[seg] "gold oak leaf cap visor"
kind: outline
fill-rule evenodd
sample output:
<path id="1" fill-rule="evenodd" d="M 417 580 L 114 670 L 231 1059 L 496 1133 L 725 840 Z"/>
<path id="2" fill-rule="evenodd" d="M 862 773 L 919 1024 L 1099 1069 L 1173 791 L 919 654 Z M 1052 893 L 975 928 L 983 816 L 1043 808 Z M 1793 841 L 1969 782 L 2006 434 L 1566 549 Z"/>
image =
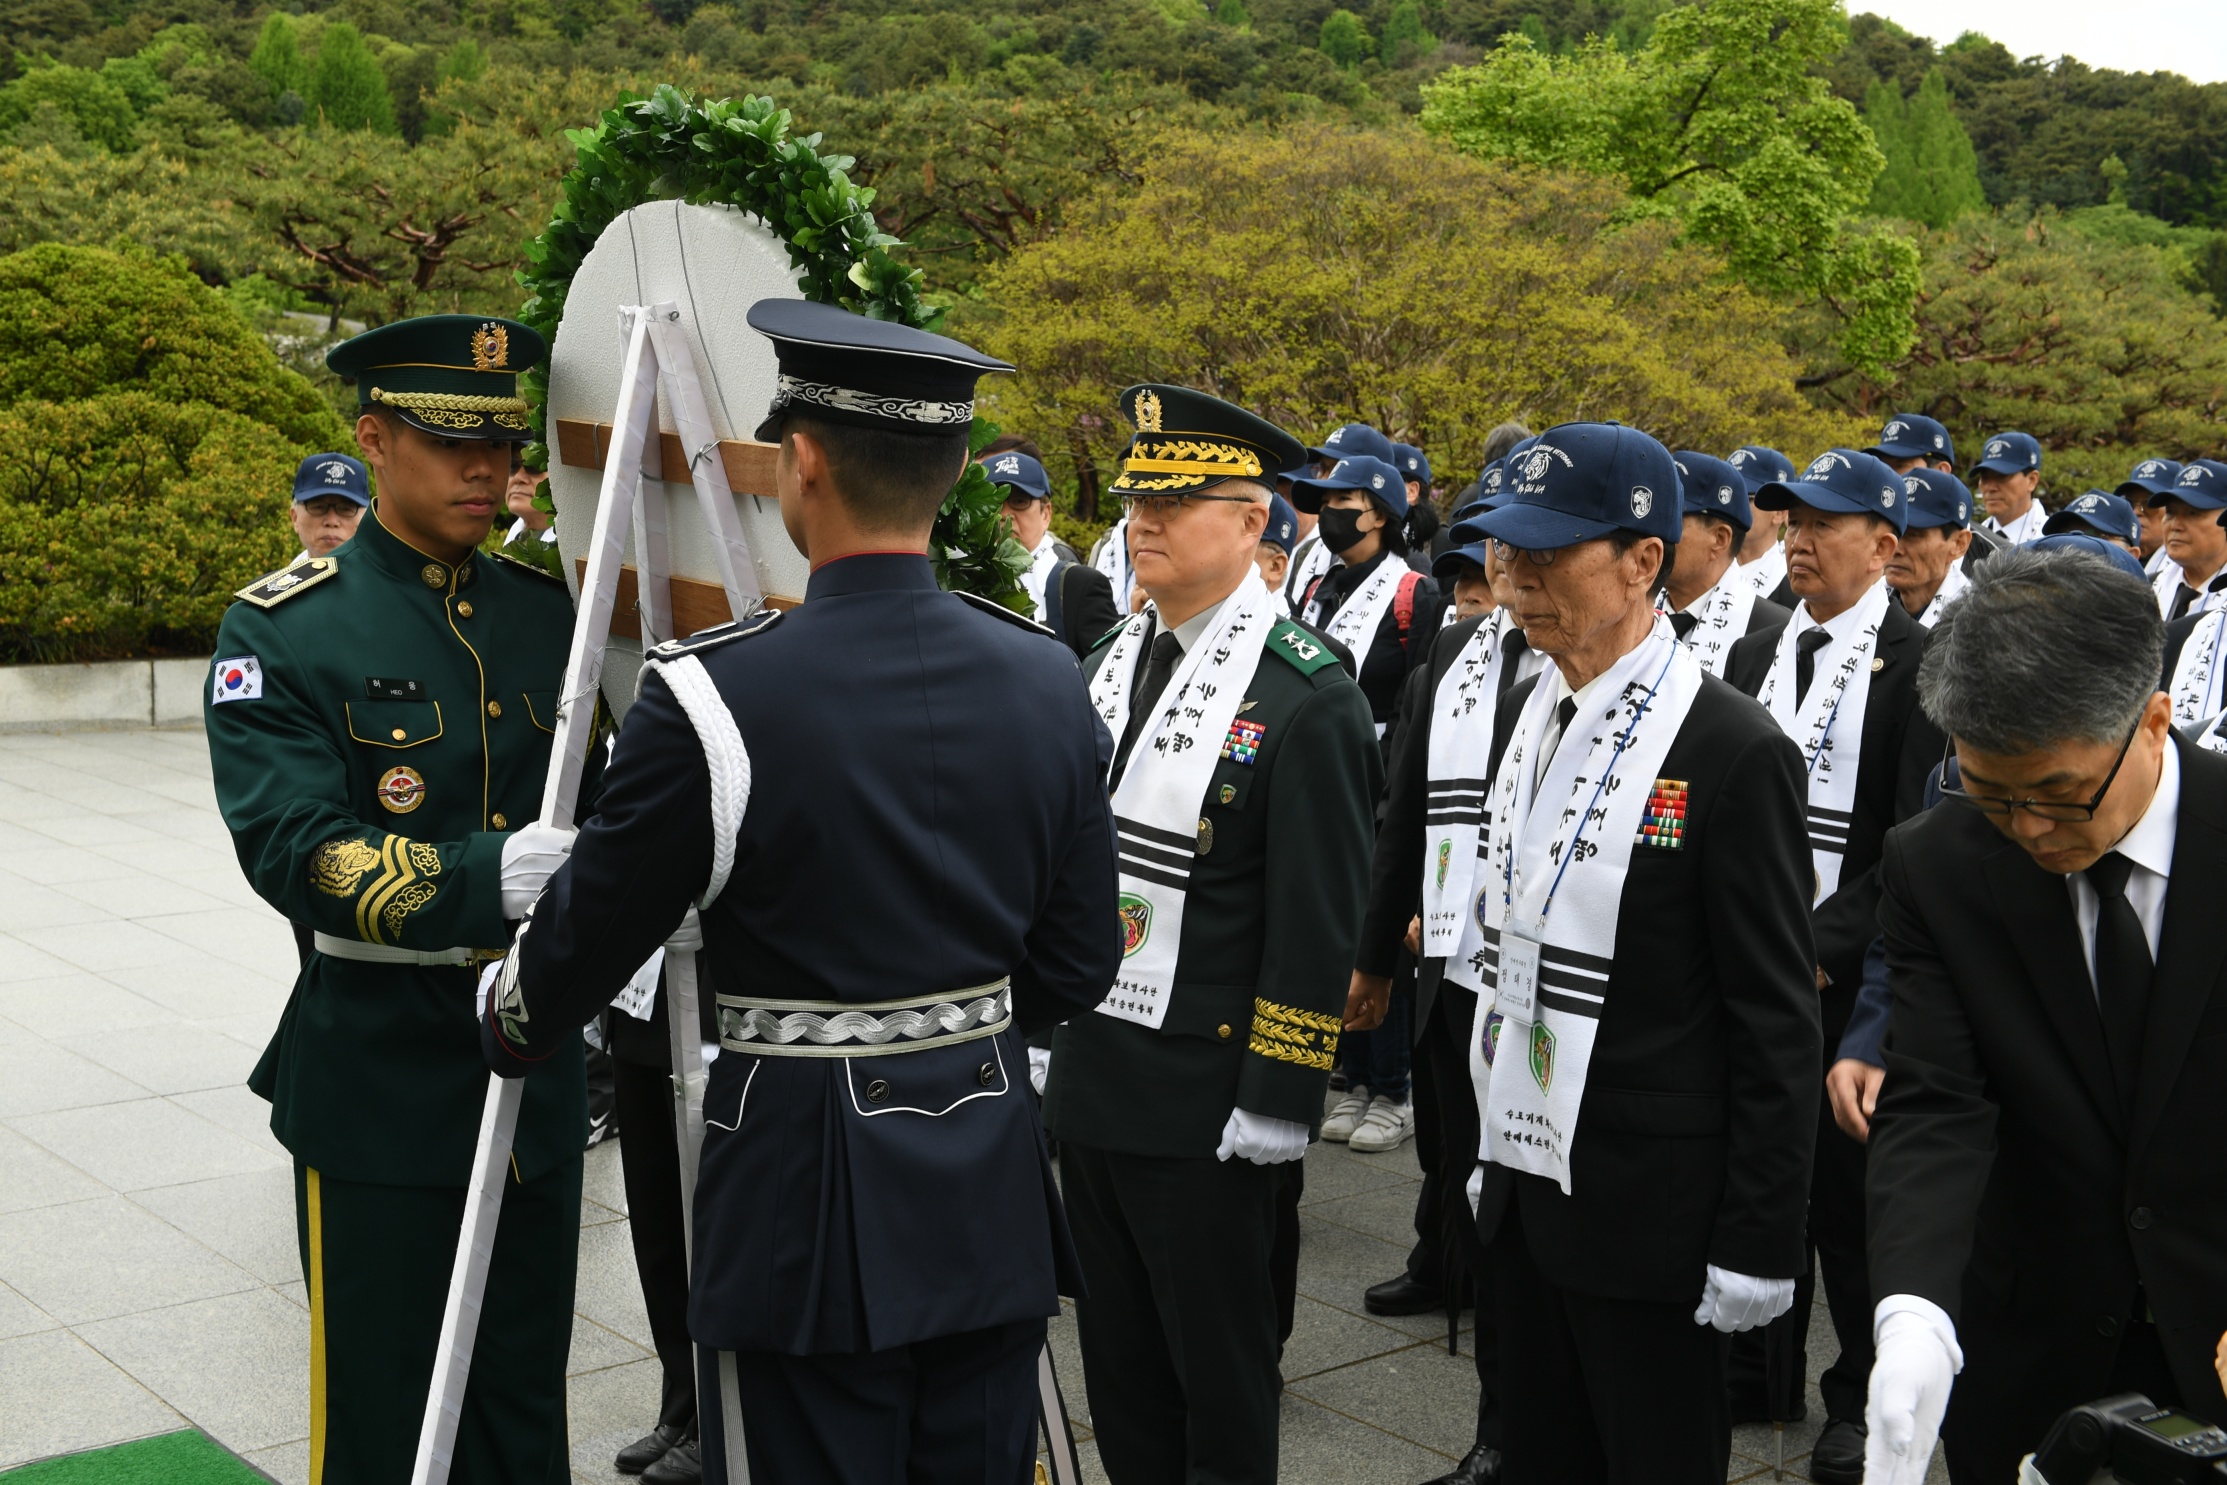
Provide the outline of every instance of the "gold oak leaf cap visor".
<path id="1" fill-rule="evenodd" d="M 783 415 L 791 413 L 827 422 L 923 434 L 967 432 L 974 416 L 975 383 L 985 373 L 1014 371 L 1013 366 L 948 337 L 806 300 L 766 299 L 751 305 L 746 323 L 773 342 L 778 368 L 776 391 L 766 417 L 753 435 L 761 441 L 776 441 Z"/>
<path id="2" fill-rule="evenodd" d="M 1309 455 L 1300 441 L 1244 408 L 1189 388 L 1162 384 L 1142 384 L 1126 388 L 1119 396 L 1119 410 L 1137 429 L 1120 459 L 1120 470 L 1108 490 L 1115 495 L 1180 494 L 1198 491 L 1234 478 L 1256 481 L 1272 492 L 1277 473 L 1305 463 Z"/>
<path id="3" fill-rule="evenodd" d="M 402 320 L 370 330 L 333 348 L 326 359 L 329 369 L 355 383 L 361 409 L 385 408 L 412 426 L 437 437 L 523 442 L 530 437 L 526 401 L 518 393 L 517 376 L 542 361 L 548 347 L 541 334 L 518 322 L 497 317 L 445 314 Z"/>

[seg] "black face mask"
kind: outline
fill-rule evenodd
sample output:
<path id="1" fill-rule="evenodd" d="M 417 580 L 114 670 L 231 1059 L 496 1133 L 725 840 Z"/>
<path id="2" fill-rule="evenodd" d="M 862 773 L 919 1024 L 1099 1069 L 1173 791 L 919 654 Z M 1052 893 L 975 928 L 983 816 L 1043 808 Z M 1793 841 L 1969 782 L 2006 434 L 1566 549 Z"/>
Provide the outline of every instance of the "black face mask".
<path id="1" fill-rule="evenodd" d="M 1317 529 L 1325 546 L 1334 554 L 1343 554 L 1359 542 L 1364 534 L 1359 528 L 1359 521 L 1365 512 L 1357 509 L 1326 507 L 1320 511 Z"/>

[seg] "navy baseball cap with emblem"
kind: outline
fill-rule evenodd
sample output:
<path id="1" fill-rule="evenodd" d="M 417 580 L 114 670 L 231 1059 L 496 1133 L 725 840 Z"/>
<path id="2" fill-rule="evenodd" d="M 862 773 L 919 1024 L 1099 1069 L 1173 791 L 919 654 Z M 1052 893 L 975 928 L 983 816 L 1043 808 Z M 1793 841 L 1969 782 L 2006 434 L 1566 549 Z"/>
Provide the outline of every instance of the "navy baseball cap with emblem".
<path id="1" fill-rule="evenodd" d="M 1431 575 L 1450 584 L 1474 568 L 1480 568 L 1485 565 L 1488 553 L 1487 539 L 1480 535 L 1468 542 L 1448 547 L 1431 561 Z"/>
<path id="2" fill-rule="evenodd" d="M 980 460 L 987 476 L 993 484 L 1019 491 L 1035 499 L 1049 499 L 1049 485 L 1047 473 L 1037 459 L 1013 449 Z"/>
<path id="3" fill-rule="evenodd" d="M 1786 510 L 1797 504 L 1823 511 L 1874 515 L 1888 522 L 1899 536 L 1906 530 L 1908 509 L 1902 479 L 1875 456 L 1851 449 L 1831 449 L 1820 455 L 1795 479 L 1771 481 L 1757 489 L 1752 502 L 1761 510 Z"/>
<path id="4" fill-rule="evenodd" d="M 1968 528 L 1974 506 L 1974 498 L 1966 486 L 1952 474 L 1927 467 L 1918 467 L 1900 476 L 1905 494 L 1906 528 Z"/>
<path id="5" fill-rule="evenodd" d="M 1972 468 L 1973 473 L 2013 474 L 2041 468 L 2042 452 L 2038 441 L 2024 432 L 2007 431 L 1992 435 L 1986 440 L 1981 458 Z"/>
<path id="6" fill-rule="evenodd" d="M 2025 550 L 2034 552 L 2055 551 L 2071 551 L 2099 557 L 2146 584 L 2151 581 L 2138 557 L 2126 547 L 2087 533 L 2061 533 L 2042 537 L 2027 546 Z"/>
<path id="7" fill-rule="evenodd" d="M 1124 389 L 1117 402 L 1121 411 L 1137 429 L 1107 490 L 1116 496 L 1172 495 L 1193 493 L 1230 480 L 1243 479 L 1259 483 L 1272 492 L 1279 472 L 1308 462 L 1300 441 L 1248 410 L 1201 392 L 1169 384 L 1140 384 Z"/>
<path id="8" fill-rule="evenodd" d="M 784 413 L 844 425 L 920 434 L 965 432 L 972 424 L 976 380 L 988 372 L 1011 372 L 1014 367 L 954 339 L 806 300 L 780 298 L 757 301 L 745 315 L 749 326 L 773 342 L 778 370 L 774 400 L 753 437 L 768 442 L 777 440 Z"/>
<path id="9" fill-rule="evenodd" d="M 2170 500 L 2178 500 L 2198 509 L 2227 509 L 2227 463 L 2208 459 L 2197 459 L 2185 463 L 2168 491 L 2150 498 L 2147 504 L 2158 507 Z"/>
<path id="10" fill-rule="evenodd" d="M 1432 474 L 1430 464 L 1420 449 L 1412 445 L 1394 442 L 1393 447 L 1395 456 L 1392 461 L 1399 470 L 1405 480 L 1414 481 L 1427 488 L 1431 484 Z"/>
<path id="11" fill-rule="evenodd" d="M 506 318 L 441 313 L 398 321 L 366 331 L 334 347 L 326 357 L 328 369 L 355 382 L 360 409 L 389 411 L 403 422 L 439 438 L 522 442 L 530 437 L 526 401 L 517 394 L 516 377 L 542 360 L 548 347 L 539 332 Z"/>
<path id="12" fill-rule="evenodd" d="M 2167 459 L 2146 459 L 2133 466 L 2125 480 L 2115 487 L 2115 493 L 2138 506 L 2149 504 L 2149 497 L 2168 494 L 2184 467 L 2180 462 Z"/>
<path id="13" fill-rule="evenodd" d="M 1773 481 L 1783 482 L 1793 480 L 1797 468 L 1786 455 L 1767 446 L 1745 444 L 1726 457 L 1726 461 L 1747 478 L 1751 495 L 1763 485 Z"/>
<path id="14" fill-rule="evenodd" d="M 1261 537 L 1261 542 L 1279 547 L 1288 557 L 1295 549 L 1298 538 L 1296 512 L 1288 500 L 1278 494 L 1271 496 L 1269 503 L 1269 517 Z"/>
<path id="15" fill-rule="evenodd" d="M 2098 489 L 2091 489 L 2072 500 L 2044 522 L 2044 535 L 2091 530 L 2124 542 L 2133 543 L 2139 541 L 2139 520 L 2133 505 L 2118 496 Z"/>
<path id="16" fill-rule="evenodd" d="M 1320 511 L 1324 496 L 1335 491 L 1356 490 L 1364 493 L 1396 519 L 1404 519 L 1408 513 L 1409 503 L 1404 481 L 1398 469 L 1390 462 L 1367 456 L 1341 458 L 1327 475 L 1297 479 L 1293 483 L 1292 502 L 1298 509 L 1310 512 Z"/>
<path id="17" fill-rule="evenodd" d="M 1742 532 L 1750 531 L 1753 521 L 1747 477 L 1727 461 L 1696 451 L 1682 450 L 1673 455 L 1681 477 L 1682 515 L 1703 515 L 1723 520 Z"/>
<path id="18" fill-rule="evenodd" d="M 1578 422 L 1549 427 L 1528 449 L 1509 455 L 1507 489 L 1498 505 L 1464 521 L 1452 537 L 1463 542 L 1471 530 L 1521 550 L 1553 550 L 1625 531 L 1675 544 L 1682 533 L 1682 480 L 1674 458 L 1662 444 L 1641 431 L 1618 424 Z"/>
<path id="19" fill-rule="evenodd" d="M 1371 426 L 1363 423 L 1350 423 L 1340 427 L 1327 436 L 1322 445 L 1310 447 L 1307 452 L 1319 459 L 1333 461 L 1354 456 L 1367 456 L 1392 464 L 1396 461 L 1395 447 L 1389 437 Z"/>
<path id="20" fill-rule="evenodd" d="M 353 457 L 338 453 L 320 453 L 305 458 L 298 466 L 293 485 L 292 500 L 297 503 L 328 496 L 342 497 L 360 506 L 369 505 L 371 498 L 367 473 L 363 464 Z"/>
<path id="21" fill-rule="evenodd" d="M 1875 444 L 1863 451 L 1881 459 L 1902 458 L 1942 459 L 1955 463 L 1954 445 L 1944 425 L 1933 419 L 1919 414 L 1895 413 L 1883 427 Z"/>

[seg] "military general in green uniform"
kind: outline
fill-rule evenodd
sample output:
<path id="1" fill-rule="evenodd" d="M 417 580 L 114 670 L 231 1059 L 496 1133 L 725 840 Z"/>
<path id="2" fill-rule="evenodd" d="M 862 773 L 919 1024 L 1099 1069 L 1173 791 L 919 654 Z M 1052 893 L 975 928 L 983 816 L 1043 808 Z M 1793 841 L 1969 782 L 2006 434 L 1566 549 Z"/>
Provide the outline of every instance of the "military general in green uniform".
<path id="1" fill-rule="evenodd" d="M 1369 704 L 1322 637 L 1281 618 L 1255 566 L 1275 471 L 1305 462 L 1298 441 L 1240 408 L 1177 386 L 1134 386 L 1120 400 L 1137 430 L 1112 489 L 1125 500 L 1133 567 L 1153 603 L 1103 640 L 1085 662 L 1093 701 L 1116 741 L 1112 804 L 1117 829 L 1124 959 L 1106 1000 L 1057 1032 L 1046 1088 L 1045 1124 L 1060 1144 L 1063 1187 L 1088 1295 L 1079 1304 L 1080 1338 L 1099 1455 L 1113 1485 L 1274 1483 L 1277 1475 L 1278 1325 L 1270 1262 L 1281 1163 L 1299 1159 L 1319 1126 L 1363 910 L 1381 768 Z"/>
<path id="2" fill-rule="evenodd" d="M 475 550 L 502 509 L 512 446 L 529 436 L 514 378 L 544 354 L 542 337 L 516 322 L 450 314 L 391 324 L 337 346 L 328 364 L 358 384 L 357 441 L 377 476 L 378 499 L 349 543 L 244 588 L 222 622 L 205 711 L 218 799 L 248 881 L 283 916 L 314 931 L 314 946 L 250 1086 L 273 1104 L 271 1128 L 295 1159 L 297 1223 L 311 1315 L 311 1485 L 397 1485 L 410 1479 L 487 1082 L 475 1026 L 475 965 L 508 944 L 509 927 L 569 847 L 538 818 L 573 612 L 562 581 Z M 564 1395 L 586 1118 L 581 1048 L 577 1038 L 528 1078 L 451 1475 L 458 1484 L 568 1480 Z"/>

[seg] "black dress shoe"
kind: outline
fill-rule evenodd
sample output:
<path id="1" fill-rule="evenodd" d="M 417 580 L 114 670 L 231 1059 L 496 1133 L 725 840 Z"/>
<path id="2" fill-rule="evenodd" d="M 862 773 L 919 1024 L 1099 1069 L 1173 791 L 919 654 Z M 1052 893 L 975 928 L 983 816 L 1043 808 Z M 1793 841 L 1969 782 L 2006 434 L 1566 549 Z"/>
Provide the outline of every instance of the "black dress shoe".
<path id="1" fill-rule="evenodd" d="M 615 1467 L 620 1473 L 631 1475 L 641 1474 L 651 1465 L 664 1456 L 685 1437 L 685 1427 L 660 1425 L 651 1432 L 619 1452 L 614 1461 Z"/>
<path id="2" fill-rule="evenodd" d="M 1408 1316 L 1422 1314 L 1442 1309 L 1444 1304 L 1443 1294 L 1437 1287 L 1424 1284 L 1404 1273 L 1397 1277 L 1370 1287 L 1364 1293 L 1364 1308 L 1370 1314 L 1382 1316 Z"/>
<path id="3" fill-rule="evenodd" d="M 643 1485 L 701 1485 L 702 1475 L 699 1438 L 690 1437 L 675 1445 L 661 1458 L 642 1473 Z"/>
<path id="4" fill-rule="evenodd" d="M 1809 1465 L 1810 1478 L 1822 1485 L 1862 1485 L 1867 1432 L 1864 1423 L 1843 1419 L 1829 1419 L 1812 1450 Z"/>
<path id="5" fill-rule="evenodd" d="M 1483 1445 L 1476 1445 L 1452 1471 L 1425 1483 L 1425 1485 L 1497 1485 L 1501 1477 L 1501 1457 L 1497 1450 Z"/>

